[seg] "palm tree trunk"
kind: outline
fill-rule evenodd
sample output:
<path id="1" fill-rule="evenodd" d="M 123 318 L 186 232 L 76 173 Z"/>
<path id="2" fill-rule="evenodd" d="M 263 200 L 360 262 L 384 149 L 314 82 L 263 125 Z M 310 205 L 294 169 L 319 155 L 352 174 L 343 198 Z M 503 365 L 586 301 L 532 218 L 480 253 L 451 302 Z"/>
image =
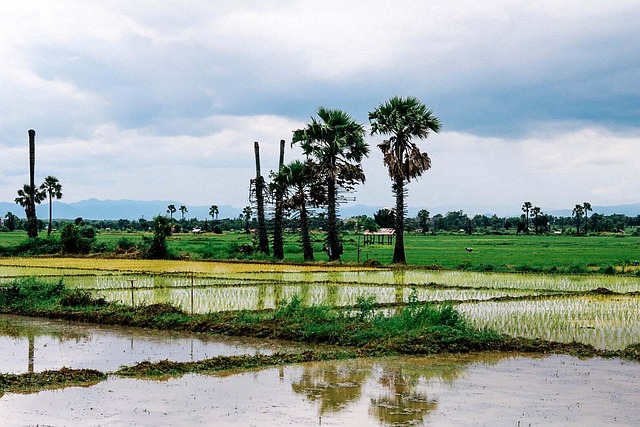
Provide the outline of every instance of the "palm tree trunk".
<path id="1" fill-rule="evenodd" d="M 282 226 L 283 218 L 283 194 L 282 189 L 278 187 L 275 193 L 275 202 L 274 225 L 273 244 L 274 258 L 281 260 L 284 258 L 283 238 L 283 224 Z M 284 163 L 284 156 L 285 140 L 280 140 L 280 147 L 279 170 L 281 170 Z"/>
<path id="2" fill-rule="evenodd" d="M 260 252 L 269 255 L 269 247 L 265 216 L 264 207 L 264 197 L 263 193 L 264 185 L 264 179 L 261 175 L 260 164 L 259 145 L 257 141 L 255 141 L 254 146 L 256 166 L 256 177 L 255 182 L 256 198 L 258 222 L 259 248 Z"/>
<path id="3" fill-rule="evenodd" d="M 394 189 L 396 200 L 396 207 L 395 230 L 396 239 L 393 256 L 393 264 L 398 263 L 402 264 L 406 263 L 406 259 L 404 245 L 404 181 L 402 177 L 397 174 L 394 178 Z"/>
<path id="4" fill-rule="evenodd" d="M 304 205 L 300 207 L 300 217 L 301 233 L 303 252 L 303 256 L 305 261 L 314 261 L 313 247 L 311 243 L 307 211 Z"/>
<path id="5" fill-rule="evenodd" d="M 35 194 L 36 190 L 35 185 L 35 130 L 31 129 L 28 131 L 29 141 L 29 154 L 30 176 L 30 193 L 29 195 L 30 199 L 28 203 L 27 214 L 27 225 L 28 235 L 30 238 L 34 238 L 38 236 L 38 231 L 35 207 Z"/>
<path id="6" fill-rule="evenodd" d="M 50 236 L 52 229 L 52 195 L 53 194 L 49 193 L 49 221 L 47 233 L 47 236 Z"/>
<path id="7" fill-rule="evenodd" d="M 327 206 L 328 210 L 327 215 L 328 219 L 327 228 L 327 245 L 329 261 L 335 261 L 340 260 L 340 256 L 341 254 L 339 237 L 337 227 L 336 196 L 336 184 L 334 176 L 330 176 L 327 180 L 328 181 L 327 196 Z"/>

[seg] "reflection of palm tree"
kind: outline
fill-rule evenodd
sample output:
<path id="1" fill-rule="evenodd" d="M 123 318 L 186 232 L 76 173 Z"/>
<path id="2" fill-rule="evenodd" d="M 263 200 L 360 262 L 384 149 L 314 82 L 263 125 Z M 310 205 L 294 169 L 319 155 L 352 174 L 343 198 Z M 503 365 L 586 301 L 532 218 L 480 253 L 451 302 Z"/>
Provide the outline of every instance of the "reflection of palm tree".
<path id="1" fill-rule="evenodd" d="M 348 404 L 357 400 L 361 397 L 362 387 L 366 379 L 369 375 L 370 369 L 352 368 L 345 364 L 333 364 L 324 363 L 304 366 L 302 376 L 299 381 L 292 383 L 292 388 L 294 392 L 302 394 L 312 401 L 319 401 L 320 405 L 319 411 L 320 415 L 329 412 L 337 412 L 345 408 Z"/>
<path id="2" fill-rule="evenodd" d="M 376 416 L 379 420 L 385 424 L 396 425 L 412 425 L 417 422 L 422 422 L 425 415 L 437 408 L 437 401 L 431 400 L 423 393 L 416 391 L 416 386 L 418 382 L 419 376 L 404 374 L 401 367 L 395 367 L 387 370 L 386 368 L 378 382 L 388 389 L 388 393 L 376 399 L 371 399 L 370 413 Z"/>
<path id="3" fill-rule="evenodd" d="M 28 372 L 33 374 L 34 370 L 34 358 L 35 348 L 34 343 L 35 339 L 33 333 L 28 334 Z"/>

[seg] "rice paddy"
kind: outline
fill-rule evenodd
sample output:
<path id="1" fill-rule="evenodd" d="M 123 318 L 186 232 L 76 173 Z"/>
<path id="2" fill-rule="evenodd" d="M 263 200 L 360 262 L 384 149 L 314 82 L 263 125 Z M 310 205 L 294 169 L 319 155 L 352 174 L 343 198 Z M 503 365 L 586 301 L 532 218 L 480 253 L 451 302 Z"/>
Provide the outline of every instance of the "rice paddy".
<path id="1" fill-rule="evenodd" d="M 42 258 L 0 258 L 0 284 L 21 277 L 35 276 L 52 281 L 62 280 L 67 286 L 84 289 L 107 300 L 133 305 L 169 303 L 191 313 L 202 313 L 235 310 L 261 310 L 277 308 L 282 301 L 289 301 L 296 295 L 305 305 L 324 305 L 336 307 L 353 307 L 363 298 L 373 298 L 379 306 L 401 307 L 413 301 L 448 302 L 455 304 L 471 324 L 513 336 L 567 342 L 575 341 L 590 344 L 600 349 L 617 350 L 640 341 L 640 325 L 636 317 L 640 310 L 640 277 L 624 275 L 556 275 L 476 272 L 411 269 L 407 270 L 326 264 L 300 265 L 269 263 L 175 261 L 155 261 L 120 259 Z"/>

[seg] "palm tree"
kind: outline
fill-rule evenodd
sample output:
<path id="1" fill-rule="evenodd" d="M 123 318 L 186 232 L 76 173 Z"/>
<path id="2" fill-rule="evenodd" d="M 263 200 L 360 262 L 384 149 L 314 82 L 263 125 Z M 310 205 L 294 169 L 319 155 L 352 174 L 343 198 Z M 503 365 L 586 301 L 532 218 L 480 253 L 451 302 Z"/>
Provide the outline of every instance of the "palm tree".
<path id="1" fill-rule="evenodd" d="M 173 215 L 176 211 L 176 209 L 175 205 L 171 204 L 169 204 L 167 209 L 167 213 L 171 214 L 170 215 L 171 220 L 173 220 Z"/>
<path id="2" fill-rule="evenodd" d="M 585 235 L 588 235 L 588 212 L 591 211 L 592 211 L 592 207 L 590 203 L 588 202 L 584 202 L 583 205 L 584 212 L 585 218 L 585 225 L 584 229 L 585 231 Z"/>
<path id="3" fill-rule="evenodd" d="M 526 233 L 530 232 L 529 231 L 529 215 L 533 206 L 531 202 L 528 201 L 524 202 L 524 203 L 522 207 L 522 211 L 525 212 L 526 222 Z"/>
<path id="4" fill-rule="evenodd" d="M 388 168 L 388 173 L 392 180 L 392 189 L 396 199 L 396 214 L 395 229 L 396 239 L 393 257 L 393 263 L 405 263 L 406 259 L 404 247 L 405 191 L 405 183 L 409 183 L 412 178 L 420 177 L 431 165 L 431 161 L 427 153 L 421 152 L 418 146 L 411 140 L 415 137 L 422 139 L 427 138 L 430 131 L 437 132 L 441 129 L 440 120 L 420 101 L 414 97 L 393 97 L 368 114 L 371 125 L 371 135 L 382 134 L 390 135 L 389 139 L 378 145 L 383 154 L 383 162 Z"/>
<path id="5" fill-rule="evenodd" d="M 323 179 L 326 191 L 327 221 L 327 228 L 326 245 L 330 261 L 339 260 L 342 252 L 342 247 L 338 230 L 337 201 L 337 193 L 339 188 L 350 190 L 356 183 L 363 183 L 366 179 L 360 163 L 368 154 L 369 148 L 364 138 L 364 127 L 345 112 L 341 110 L 320 107 L 317 112 L 319 119 L 312 117 L 311 122 L 305 128 L 294 131 L 293 135 L 292 144 L 299 143 L 307 159 L 313 159 L 317 166 L 317 171 Z"/>
<path id="6" fill-rule="evenodd" d="M 531 208 L 531 214 L 533 218 L 535 233 L 538 234 L 539 232 L 538 218 L 542 213 L 541 208 L 536 206 Z"/>
<path id="7" fill-rule="evenodd" d="M 44 191 L 48 197 L 49 201 L 49 220 L 47 233 L 48 237 L 51 233 L 52 227 L 52 201 L 54 197 L 58 200 L 62 198 L 62 187 L 59 181 L 56 177 L 52 176 L 47 176 L 44 181 L 40 186 L 40 190 Z"/>
<path id="8" fill-rule="evenodd" d="M 312 162 L 303 163 L 299 161 L 295 161 L 287 165 L 283 165 L 277 173 L 272 175 L 272 189 L 281 191 L 283 198 L 282 202 L 285 209 L 296 209 L 299 213 L 303 255 L 305 261 L 313 261 L 314 257 L 309 228 L 307 206 L 312 203 L 318 203 L 317 198 L 312 199 L 313 194 L 323 194 L 321 187 L 317 182 L 314 171 Z"/>
<path id="9" fill-rule="evenodd" d="M 217 219 L 219 213 L 219 209 L 217 205 L 211 205 L 209 210 L 209 214 L 212 218 L 212 222 L 216 219 Z"/>
<path id="10" fill-rule="evenodd" d="M 187 207 L 183 205 L 181 205 L 178 210 L 181 212 L 182 220 L 183 222 L 184 220 L 184 216 L 188 211 Z"/>
<path id="11" fill-rule="evenodd" d="M 572 215 L 576 217 L 577 230 L 576 233 L 579 237 L 580 233 L 580 220 L 584 213 L 584 208 L 582 205 L 576 204 L 572 212 Z"/>
<path id="12" fill-rule="evenodd" d="M 25 209 L 25 213 L 29 222 L 29 218 L 35 219 L 35 205 L 40 203 L 44 200 L 46 196 L 45 192 L 38 189 L 34 189 L 28 184 L 24 184 L 22 189 L 17 190 L 18 197 L 15 198 L 15 202 Z M 32 227 L 28 227 L 29 237 L 37 237 L 37 226 L 35 229 L 35 235 L 33 235 Z"/>
<path id="13" fill-rule="evenodd" d="M 251 219 L 252 213 L 252 209 L 250 206 L 246 206 L 243 210 L 242 212 L 243 218 L 245 222 L 245 232 L 248 233 L 250 232 L 249 225 L 249 223 Z"/>

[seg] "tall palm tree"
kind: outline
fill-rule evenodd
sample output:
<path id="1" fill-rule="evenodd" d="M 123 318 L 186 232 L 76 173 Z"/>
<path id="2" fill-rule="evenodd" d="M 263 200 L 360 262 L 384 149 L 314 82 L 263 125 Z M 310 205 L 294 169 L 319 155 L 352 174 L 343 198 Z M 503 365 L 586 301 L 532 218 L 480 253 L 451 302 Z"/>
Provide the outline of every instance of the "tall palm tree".
<path id="1" fill-rule="evenodd" d="M 579 237 L 580 233 L 580 220 L 584 213 L 584 208 L 582 205 L 576 204 L 572 212 L 572 215 L 576 217 L 577 230 L 576 233 Z"/>
<path id="2" fill-rule="evenodd" d="M 314 257 L 309 228 L 307 206 L 310 204 L 317 204 L 320 202 L 316 195 L 324 195 L 321 186 L 317 181 L 312 162 L 303 163 L 297 160 L 287 165 L 283 165 L 277 173 L 272 175 L 272 189 L 281 191 L 283 198 L 282 202 L 285 209 L 296 209 L 299 213 L 303 256 L 305 261 L 313 261 Z"/>
<path id="3" fill-rule="evenodd" d="M 15 198 L 15 202 L 25 209 L 25 213 L 28 218 L 36 218 L 32 215 L 32 211 L 35 211 L 34 205 L 41 203 L 44 200 L 46 196 L 45 192 L 38 189 L 34 189 L 28 184 L 24 184 L 22 189 L 17 190 L 18 197 Z M 35 236 L 30 228 L 28 229 L 29 237 L 37 237 L 37 226 L 35 230 Z"/>
<path id="4" fill-rule="evenodd" d="M 170 219 L 173 220 L 173 215 L 176 211 L 176 209 L 175 205 L 171 204 L 169 206 L 168 204 L 167 213 L 171 214 L 170 215 Z"/>
<path id="5" fill-rule="evenodd" d="M 412 178 L 420 177 L 431 165 L 431 160 L 427 153 L 421 152 L 419 148 L 412 140 L 413 138 L 426 139 L 431 131 L 439 132 L 441 128 L 440 120 L 419 100 L 414 97 L 394 97 L 381 104 L 373 111 L 369 113 L 369 119 L 371 123 L 371 135 L 380 134 L 390 135 L 389 139 L 377 145 L 383 153 L 383 162 L 388 168 L 388 173 L 392 180 L 392 190 L 396 199 L 396 212 L 395 229 L 396 239 L 393 257 L 393 263 L 405 263 L 406 259 L 404 247 L 405 191 L 405 183 L 409 183 Z"/>
<path id="6" fill-rule="evenodd" d="M 219 213 L 219 209 L 217 205 L 211 205 L 209 210 L 209 214 L 212 218 L 212 222 L 216 219 L 217 219 Z"/>
<path id="7" fill-rule="evenodd" d="M 48 197 L 49 201 L 49 220 L 47 232 L 48 237 L 51 233 L 52 227 L 52 201 L 54 197 L 58 200 L 62 198 L 62 187 L 59 181 L 56 177 L 52 176 L 47 176 L 44 181 L 40 186 L 40 190 L 44 191 Z"/>
<path id="8" fill-rule="evenodd" d="M 364 138 L 364 127 L 345 112 L 341 110 L 319 107 L 317 113 L 319 120 L 312 116 L 311 121 L 305 128 L 294 131 L 293 135 L 292 144 L 298 143 L 309 160 L 313 159 L 319 173 L 323 178 L 326 191 L 327 221 L 327 228 L 326 245 L 330 261 L 339 260 L 342 252 L 342 247 L 338 229 L 337 200 L 339 188 L 350 189 L 357 183 L 363 183 L 366 179 L 359 162 L 369 154 L 369 148 Z"/>
<path id="9" fill-rule="evenodd" d="M 529 231 L 529 215 L 533 207 L 532 203 L 528 201 L 524 202 L 524 203 L 522 207 L 522 211 L 525 212 L 526 222 L 526 228 L 525 230 L 527 234 Z"/>
<path id="10" fill-rule="evenodd" d="M 583 205 L 585 220 L 585 225 L 584 229 L 585 231 L 585 235 L 588 235 L 588 212 L 591 211 L 592 211 L 592 207 L 590 203 L 588 202 L 584 202 Z"/>
<path id="11" fill-rule="evenodd" d="M 539 233 L 539 229 L 538 218 L 542 213 L 541 208 L 536 206 L 531 208 L 531 216 L 532 214 L 534 225 L 536 235 L 537 234 Z"/>
<path id="12" fill-rule="evenodd" d="M 181 218 L 183 222 L 184 220 L 184 216 L 188 211 L 187 207 L 185 205 L 181 205 L 178 210 L 181 212 Z"/>

